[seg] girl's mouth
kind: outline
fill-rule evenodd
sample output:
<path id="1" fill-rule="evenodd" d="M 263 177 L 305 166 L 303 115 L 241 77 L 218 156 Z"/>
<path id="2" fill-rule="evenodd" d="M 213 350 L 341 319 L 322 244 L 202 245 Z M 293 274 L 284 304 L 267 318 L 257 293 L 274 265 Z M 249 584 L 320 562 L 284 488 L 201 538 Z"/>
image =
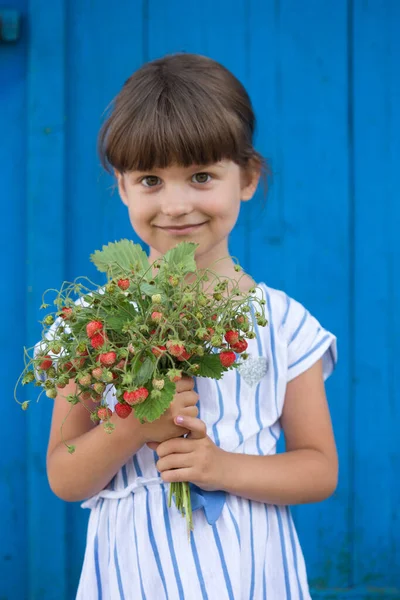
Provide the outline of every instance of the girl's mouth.
<path id="1" fill-rule="evenodd" d="M 160 227 L 162 230 L 167 232 L 172 235 L 176 235 L 179 236 L 191 234 L 191 233 L 196 232 L 205 224 L 205 222 L 197 224 L 180 226 Z"/>

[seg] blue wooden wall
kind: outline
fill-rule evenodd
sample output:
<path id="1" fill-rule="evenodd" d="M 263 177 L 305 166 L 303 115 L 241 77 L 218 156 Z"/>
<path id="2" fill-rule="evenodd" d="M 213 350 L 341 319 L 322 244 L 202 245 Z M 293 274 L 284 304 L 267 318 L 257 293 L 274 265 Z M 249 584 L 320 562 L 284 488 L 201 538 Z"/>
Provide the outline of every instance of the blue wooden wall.
<path id="1" fill-rule="evenodd" d="M 125 208 L 113 190 L 111 179 L 102 173 L 96 153 L 96 136 L 103 110 L 131 72 L 147 60 L 175 51 L 201 52 L 222 62 L 242 80 L 250 91 L 259 120 L 257 146 L 271 161 L 275 179 L 264 211 L 261 194 L 251 203 L 246 203 L 232 239 L 232 251 L 255 277 L 300 299 L 339 338 L 340 364 L 328 390 L 341 461 L 340 484 L 333 498 L 320 505 L 295 508 L 295 516 L 316 599 L 400 599 L 400 452 L 399 447 L 400 357 L 400 210 L 398 176 L 400 169 L 400 4 L 399 0 L 205 0 L 200 4 L 192 0 L 118 0 L 8 0 L 7 6 L 22 11 L 22 32 L 17 44 L 0 44 L 0 165 L 2 293 L 1 302 L 2 391 L 0 477 L 0 600 L 72 600 L 83 553 L 87 513 L 75 505 L 66 505 L 51 495 L 45 477 L 45 454 L 52 401 L 45 399 L 25 414 L 12 401 L 14 382 L 22 366 L 22 345 L 35 343 L 41 331 L 38 322 L 42 290 L 84 273 L 96 276 L 87 256 L 105 242 L 132 235 Z"/>

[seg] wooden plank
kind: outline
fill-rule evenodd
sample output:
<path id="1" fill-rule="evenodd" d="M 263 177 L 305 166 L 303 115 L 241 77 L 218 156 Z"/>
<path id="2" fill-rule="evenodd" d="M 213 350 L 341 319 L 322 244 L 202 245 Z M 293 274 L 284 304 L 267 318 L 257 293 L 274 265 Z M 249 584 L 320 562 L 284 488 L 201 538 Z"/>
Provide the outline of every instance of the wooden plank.
<path id="1" fill-rule="evenodd" d="M 89 254 L 106 243 L 125 237 L 139 241 L 130 224 L 127 211 L 114 188 L 114 179 L 106 174 L 100 166 L 96 148 L 98 131 L 106 108 L 126 80 L 143 62 L 143 24 L 145 3 L 126 1 L 116 9 L 106 0 L 91 1 L 71 0 L 67 5 L 66 25 L 68 50 L 66 63 L 68 86 L 66 91 L 67 119 L 66 171 L 65 180 L 67 204 L 64 226 L 67 252 L 66 263 L 66 273 L 69 280 L 81 275 L 87 275 L 97 283 L 103 283 L 103 277 L 89 261 Z M 80 503 L 67 506 L 67 518 L 69 526 L 67 533 L 68 556 L 67 561 L 68 598 L 74 597 L 82 565 L 89 511 L 80 508 Z"/>
<path id="2" fill-rule="evenodd" d="M 42 292 L 49 287 L 59 287 L 65 275 L 64 216 L 65 207 L 64 170 L 65 117 L 64 94 L 64 83 L 65 17 L 63 0 L 55 0 L 49 3 L 44 0 L 30 0 L 28 67 L 28 144 L 26 212 L 27 283 L 28 287 L 26 320 L 27 338 L 30 346 L 39 340 L 41 329 L 37 321 L 44 316 L 38 310 L 41 303 Z M 64 539 L 66 529 L 64 504 L 53 495 L 48 486 L 45 467 L 45 456 L 50 424 L 51 401 L 44 396 L 39 406 L 30 406 L 27 444 L 28 486 L 27 508 L 29 523 L 29 531 L 27 543 L 29 554 L 29 598 L 33 600 L 44 598 L 48 600 L 64 598 L 66 593 L 65 563 L 66 551 Z"/>
<path id="3" fill-rule="evenodd" d="M 351 291 L 350 234 L 348 145 L 347 56 L 347 0 L 320 2 L 316 0 L 305 3 L 288 0 L 276 3 L 276 33 L 279 37 L 275 73 L 271 68 L 271 87 L 278 83 L 277 109 L 271 115 L 278 114 L 277 136 L 279 147 L 277 170 L 282 174 L 282 186 L 279 199 L 283 213 L 283 242 L 279 264 L 273 268 L 281 270 L 285 291 L 301 302 L 329 329 L 338 336 L 340 361 L 337 371 L 327 387 L 340 457 L 340 485 L 333 498 L 321 504 L 298 507 L 293 511 L 306 560 L 310 582 L 316 590 L 349 585 L 351 573 L 349 533 L 350 506 L 349 439 L 349 386 L 350 326 L 349 299 Z"/>
<path id="4" fill-rule="evenodd" d="M 400 323 L 398 314 L 400 261 L 398 184 L 400 129 L 400 45 L 399 40 L 400 4 L 394 0 L 370 1 L 354 0 L 354 122 L 355 144 L 355 313 L 355 380 L 354 391 L 355 407 L 352 420 L 354 429 L 354 583 L 376 586 L 400 586 L 399 511 L 400 488 L 399 481 L 400 454 L 398 440 L 398 429 L 400 402 L 398 357 L 399 353 Z"/>
<path id="5" fill-rule="evenodd" d="M 20 574 L 20 565 L 27 561 L 26 540 L 27 536 L 26 501 L 26 469 L 25 456 L 26 416 L 13 400 L 14 386 L 18 376 L 23 367 L 23 346 L 26 342 L 24 317 L 25 305 L 24 289 L 25 247 L 23 232 L 25 227 L 25 193 L 23 176 L 25 161 L 25 131 L 22 125 L 25 121 L 26 83 L 26 31 L 24 27 L 20 41 L 16 44 L 1 44 L 0 49 L 0 129 L 3 141 L 0 145 L 1 199 L 3 217 L 0 221 L 0 233 L 1 247 L 0 260 L 3 290 L 0 300 L 0 311 L 3 316 L 0 336 L 5 374 L 2 385 L 2 451 L 0 455 L 0 513 L 2 517 L 2 534 L 0 540 L 0 565 L 1 597 L 16 600 L 27 597 L 27 582 Z M 21 10 L 26 15 L 26 0 L 21 0 L 13 3 L 12 8 Z M 25 399 L 24 391 L 19 388 L 20 400 Z"/>

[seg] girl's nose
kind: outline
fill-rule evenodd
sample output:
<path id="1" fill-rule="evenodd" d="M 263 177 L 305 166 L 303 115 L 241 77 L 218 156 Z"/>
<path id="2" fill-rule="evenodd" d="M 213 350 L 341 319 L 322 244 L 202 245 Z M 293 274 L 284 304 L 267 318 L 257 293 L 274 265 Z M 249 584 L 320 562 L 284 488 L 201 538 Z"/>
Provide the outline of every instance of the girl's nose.
<path id="1" fill-rule="evenodd" d="M 178 217 L 184 215 L 189 214 L 192 210 L 190 199 L 188 193 L 178 189 L 175 187 L 169 191 L 165 193 L 161 203 L 161 209 L 163 213 L 171 217 Z"/>

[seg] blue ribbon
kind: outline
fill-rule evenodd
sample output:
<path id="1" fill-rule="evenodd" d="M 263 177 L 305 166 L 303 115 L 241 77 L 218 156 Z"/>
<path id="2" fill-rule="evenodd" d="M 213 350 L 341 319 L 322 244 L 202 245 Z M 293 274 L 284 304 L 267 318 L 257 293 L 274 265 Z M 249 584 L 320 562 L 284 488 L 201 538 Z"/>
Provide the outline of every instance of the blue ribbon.
<path id="1" fill-rule="evenodd" d="M 191 483 L 189 485 L 190 489 L 192 509 L 193 512 L 203 507 L 207 521 L 210 525 L 214 525 L 218 519 L 223 509 L 226 498 L 226 493 L 223 491 L 206 491 Z"/>

